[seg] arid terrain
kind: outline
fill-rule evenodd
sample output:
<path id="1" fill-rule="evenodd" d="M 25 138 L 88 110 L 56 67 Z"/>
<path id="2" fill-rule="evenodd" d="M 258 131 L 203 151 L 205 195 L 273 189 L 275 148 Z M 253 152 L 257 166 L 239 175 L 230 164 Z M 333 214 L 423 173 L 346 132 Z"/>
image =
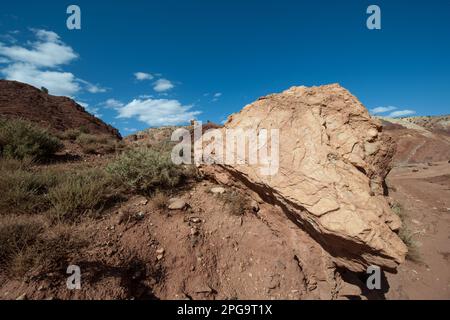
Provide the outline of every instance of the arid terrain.
<path id="1" fill-rule="evenodd" d="M 268 179 L 253 165 L 174 165 L 167 156 L 174 144 L 169 139 L 175 127 L 152 128 L 122 139 L 118 131 L 91 115 L 70 99 L 51 96 L 27 85 L 0 80 L 0 143 L 2 154 L 0 160 L 0 299 L 425 299 L 450 299 L 450 125 L 448 116 L 393 119 L 372 117 L 359 101 L 340 85 L 316 87 L 294 87 L 281 93 L 263 97 L 230 117 L 223 127 L 210 123 L 207 128 L 281 128 L 279 175 Z M 384 272 L 381 290 L 368 290 L 365 283 L 367 265 L 379 265 Z M 67 290 L 67 265 L 78 265 L 82 273 L 81 290 Z M 29 130 L 41 139 L 29 143 Z M 46 147 L 43 152 L 36 145 Z"/>
<path id="2" fill-rule="evenodd" d="M 398 274 L 387 276 L 390 288 L 386 297 L 390 299 L 450 299 L 450 274 L 449 261 L 450 239 L 450 151 L 449 116 L 441 117 L 418 117 L 398 119 L 386 119 L 386 132 L 397 141 L 397 152 L 394 158 L 394 167 L 388 177 L 387 181 L 392 199 L 399 204 L 399 209 L 405 217 L 404 222 L 409 230 L 415 249 L 415 259 L 399 267 Z"/>

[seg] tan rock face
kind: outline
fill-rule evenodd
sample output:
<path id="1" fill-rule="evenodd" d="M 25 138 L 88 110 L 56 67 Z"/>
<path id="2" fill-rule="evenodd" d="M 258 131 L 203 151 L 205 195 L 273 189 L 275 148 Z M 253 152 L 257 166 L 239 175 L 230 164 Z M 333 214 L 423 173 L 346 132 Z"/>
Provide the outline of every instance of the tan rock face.
<path id="1" fill-rule="evenodd" d="M 279 94 L 269 95 L 245 107 L 240 113 L 230 116 L 224 129 L 279 129 L 279 169 L 277 174 L 270 176 L 262 175 L 258 165 L 242 164 L 227 165 L 216 167 L 218 173 L 226 171 L 255 191 L 264 199 L 282 207 L 288 217 L 310 233 L 334 258 L 337 264 L 354 271 L 364 271 L 368 265 L 374 264 L 391 270 L 404 261 L 407 249 L 394 231 L 401 226 L 399 218 L 393 214 L 383 195 L 383 185 L 394 150 L 394 144 L 381 134 L 381 124 L 376 120 L 372 119 L 363 105 L 346 90 L 337 84 L 318 87 L 294 87 Z"/>

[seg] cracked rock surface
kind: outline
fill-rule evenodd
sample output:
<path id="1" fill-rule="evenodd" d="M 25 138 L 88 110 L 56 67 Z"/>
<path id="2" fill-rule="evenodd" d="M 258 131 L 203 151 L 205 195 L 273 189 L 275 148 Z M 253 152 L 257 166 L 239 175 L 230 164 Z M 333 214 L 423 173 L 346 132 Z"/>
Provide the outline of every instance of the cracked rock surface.
<path id="1" fill-rule="evenodd" d="M 224 171 L 241 181 L 265 200 L 280 206 L 290 218 L 301 226 L 332 255 L 337 264 L 353 271 L 365 271 L 367 266 L 374 264 L 391 271 L 404 261 L 407 249 L 395 232 L 401 225 L 400 219 L 392 212 L 384 195 L 384 179 L 390 169 L 390 164 L 395 148 L 393 142 L 382 134 L 380 122 L 370 116 L 367 110 L 353 95 L 337 84 L 317 87 L 293 87 L 279 94 L 268 95 L 247 106 L 240 112 L 229 117 L 223 129 L 257 129 L 279 129 L 279 169 L 275 175 L 264 175 L 259 164 L 230 164 L 216 167 L 217 172 Z M 270 155 L 270 139 L 268 143 Z"/>

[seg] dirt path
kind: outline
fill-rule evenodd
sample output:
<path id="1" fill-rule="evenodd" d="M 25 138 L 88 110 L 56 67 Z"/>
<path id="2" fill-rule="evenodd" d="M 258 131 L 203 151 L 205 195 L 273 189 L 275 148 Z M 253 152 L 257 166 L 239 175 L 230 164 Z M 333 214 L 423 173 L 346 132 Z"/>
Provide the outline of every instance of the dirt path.
<path id="1" fill-rule="evenodd" d="M 390 288 L 386 296 L 389 299 L 450 299 L 450 163 L 437 163 L 430 166 L 422 164 L 418 164 L 413 167 L 396 167 L 388 177 L 388 185 L 394 188 L 390 194 L 393 199 L 401 205 L 403 213 L 406 218 L 406 224 L 413 234 L 413 238 L 417 244 L 420 262 L 408 261 L 400 267 L 398 273 L 394 275 L 387 275 Z"/>

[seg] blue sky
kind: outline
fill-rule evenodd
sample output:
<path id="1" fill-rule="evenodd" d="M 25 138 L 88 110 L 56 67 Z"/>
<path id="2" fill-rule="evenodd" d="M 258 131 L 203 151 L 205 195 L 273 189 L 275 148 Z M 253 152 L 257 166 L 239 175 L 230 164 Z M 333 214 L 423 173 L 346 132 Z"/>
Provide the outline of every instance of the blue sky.
<path id="1" fill-rule="evenodd" d="M 219 1 L 204 0 L 166 1 L 27 1 L 17 0 L 2 3 L 0 11 L 0 77 L 25 81 L 36 86 L 46 85 L 52 93 L 72 96 L 104 120 L 120 129 L 123 135 L 152 126 L 167 124 L 180 124 L 193 117 L 203 121 L 221 122 L 229 115 L 263 95 L 282 91 L 294 85 L 318 85 L 338 82 L 357 96 L 368 109 L 379 111 L 383 115 L 408 110 L 418 115 L 450 114 L 450 0 L 409 1 L 404 0 L 290 1 L 235 0 Z M 68 30 L 66 26 L 66 7 L 71 4 L 79 4 L 82 14 L 82 30 Z M 366 29 L 366 9 L 371 3 L 381 7 L 382 30 Z"/>

